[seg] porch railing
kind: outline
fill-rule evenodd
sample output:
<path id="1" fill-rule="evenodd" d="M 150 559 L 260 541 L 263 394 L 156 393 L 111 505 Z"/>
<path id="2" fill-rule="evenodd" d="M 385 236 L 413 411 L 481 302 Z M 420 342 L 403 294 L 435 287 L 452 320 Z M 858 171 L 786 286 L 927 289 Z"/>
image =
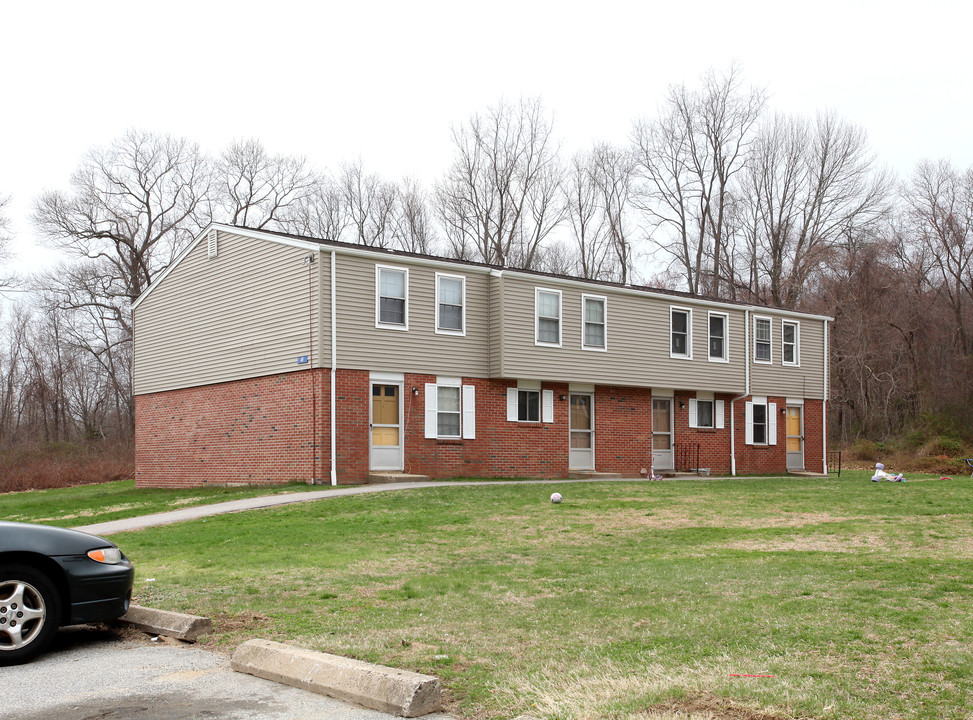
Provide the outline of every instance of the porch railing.
<path id="1" fill-rule="evenodd" d="M 674 470 L 677 472 L 691 472 L 699 470 L 700 447 L 700 443 L 673 443 L 673 454 Z"/>

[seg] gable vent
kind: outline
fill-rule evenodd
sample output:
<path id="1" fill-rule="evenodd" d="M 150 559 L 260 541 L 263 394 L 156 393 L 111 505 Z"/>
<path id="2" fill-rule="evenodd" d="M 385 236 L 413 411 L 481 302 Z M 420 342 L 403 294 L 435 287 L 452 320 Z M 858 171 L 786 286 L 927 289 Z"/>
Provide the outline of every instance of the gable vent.
<path id="1" fill-rule="evenodd" d="M 207 241 L 208 253 L 208 258 L 213 258 L 217 257 L 218 249 L 218 231 L 214 229 L 208 233 Z"/>

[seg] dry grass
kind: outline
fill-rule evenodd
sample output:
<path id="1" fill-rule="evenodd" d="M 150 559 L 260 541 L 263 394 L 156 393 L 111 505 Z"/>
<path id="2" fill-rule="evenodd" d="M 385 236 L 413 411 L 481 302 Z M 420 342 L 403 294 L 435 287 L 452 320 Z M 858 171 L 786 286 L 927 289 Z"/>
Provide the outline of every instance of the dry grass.
<path id="1" fill-rule="evenodd" d="M 62 488 L 127 479 L 134 477 L 134 448 L 129 444 L 93 443 L 58 443 L 54 444 L 21 445 L 0 450 L 0 493 L 53 488 Z"/>

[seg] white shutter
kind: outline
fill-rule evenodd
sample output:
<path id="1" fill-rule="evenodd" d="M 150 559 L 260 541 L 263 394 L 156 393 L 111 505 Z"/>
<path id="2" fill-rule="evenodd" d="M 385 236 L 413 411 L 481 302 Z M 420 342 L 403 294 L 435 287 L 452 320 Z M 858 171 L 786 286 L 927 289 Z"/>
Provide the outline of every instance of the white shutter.
<path id="1" fill-rule="evenodd" d="M 542 421 L 546 423 L 554 423 L 554 408 L 553 406 L 554 394 L 552 390 L 542 390 L 543 408 L 543 412 Z"/>
<path id="2" fill-rule="evenodd" d="M 752 445 L 753 443 L 753 402 L 745 402 L 745 444 Z"/>
<path id="3" fill-rule="evenodd" d="M 714 403 L 715 428 L 722 429 L 725 427 L 724 408 L 724 400 L 716 400 Z"/>
<path id="4" fill-rule="evenodd" d="M 438 386 L 432 382 L 425 384 L 425 438 L 438 438 Z"/>
<path id="5" fill-rule="evenodd" d="M 777 407 L 775 403 L 768 403 L 767 407 L 768 423 L 768 445 L 777 445 Z"/>
<path id="6" fill-rule="evenodd" d="M 689 427 L 694 428 L 698 427 L 697 404 L 697 399 L 689 399 Z"/>
<path id="7" fill-rule="evenodd" d="M 475 439 L 475 387 L 470 385 L 464 385 L 462 388 L 462 437 L 465 439 Z"/>
<path id="8" fill-rule="evenodd" d="M 507 420 L 511 422 L 516 422 L 518 419 L 518 391 L 516 387 L 507 388 Z"/>

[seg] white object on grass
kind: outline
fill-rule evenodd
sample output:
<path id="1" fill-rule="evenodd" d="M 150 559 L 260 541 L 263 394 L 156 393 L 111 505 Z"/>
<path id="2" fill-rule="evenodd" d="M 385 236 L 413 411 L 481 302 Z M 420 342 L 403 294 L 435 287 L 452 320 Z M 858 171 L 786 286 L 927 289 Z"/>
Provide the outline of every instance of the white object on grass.
<path id="1" fill-rule="evenodd" d="M 560 493 L 555 492 L 551 496 L 550 501 L 555 504 L 563 502 L 562 501 L 562 497 Z"/>

